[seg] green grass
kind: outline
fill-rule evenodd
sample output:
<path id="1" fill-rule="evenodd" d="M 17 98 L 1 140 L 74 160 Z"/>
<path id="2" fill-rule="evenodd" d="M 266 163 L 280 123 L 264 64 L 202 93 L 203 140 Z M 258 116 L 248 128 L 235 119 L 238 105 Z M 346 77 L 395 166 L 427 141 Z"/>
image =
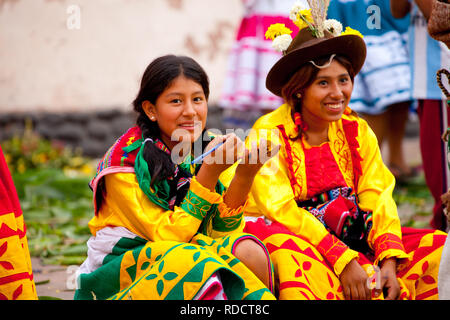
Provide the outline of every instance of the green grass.
<path id="1" fill-rule="evenodd" d="M 432 215 L 432 209 L 434 201 L 425 181 L 423 174 L 422 174 L 406 183 L 397 184 L 393 193 L 393 197 L 399 209 L 399 214 L 402 222 L 402 226 L 406 227 L 423 228 L 428 228 Z"/>
<path id="2" fill-rule="evenodd" d="M 86 242 L 91 235 L 87 225 L 93 214 L 92 193 L 88 185 L 90 177 L 79 175 L 70 177 L 59 169 L 36 169 L 13 175 L 13 179 L 17 190 L 27 228 L 27 238 L 31 256 L 42 258 L 43 263 L 50 264 L 66 265 L 81 264 L 86 257 L 87 248 Z"/>

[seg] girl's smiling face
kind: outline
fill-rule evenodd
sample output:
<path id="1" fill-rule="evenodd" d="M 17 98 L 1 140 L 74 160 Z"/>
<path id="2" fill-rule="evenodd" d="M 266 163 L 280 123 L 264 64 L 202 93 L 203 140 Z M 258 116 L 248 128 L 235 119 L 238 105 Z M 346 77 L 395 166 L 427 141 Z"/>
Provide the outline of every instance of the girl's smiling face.
<path id="1" fill-rule="evenodd" d="M 199 138 L 206 125 L 207 113 L 207 99 L 201 85 L 195 81 L 185 77 L 184 75 L 180 75 L 172 81 L 170 85 L 159 95 L 154 105 L 148 101 L 144 101 L 142 104 L 143 109 L 151 121 L 157 122 L 163 142 L 171 149 L 181 141 L 192 143 Z"/>
<path id="2" fill-rule="evenodd" d="M 346 68 L 334 59 L 329 66 L 320 70 L 311 85 L 304 90 L 304 95 L 302 99 L 302 115 L 305 122 L 311 127 L 327 127 L 329 123 L 339 120 L 348 105 L 350 101 L 353 85 L 351 78 Z"/>

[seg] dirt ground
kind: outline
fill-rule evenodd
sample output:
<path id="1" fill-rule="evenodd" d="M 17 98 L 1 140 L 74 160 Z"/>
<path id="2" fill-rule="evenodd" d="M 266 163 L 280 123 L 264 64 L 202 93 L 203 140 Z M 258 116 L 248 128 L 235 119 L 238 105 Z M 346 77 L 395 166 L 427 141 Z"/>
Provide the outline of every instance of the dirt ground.
<path id="1" fill-rule="evenodd" d="M 74 281 L 72 281 L 74 273 L 66 266 L 43 265 L 39 258 L 32 257 L 32 264 L 34 279 L 38 296 L 42 299 L 44 297 L 51 297 L 66 300 L 73 300 L 74 293 L 73 286 Z"/>

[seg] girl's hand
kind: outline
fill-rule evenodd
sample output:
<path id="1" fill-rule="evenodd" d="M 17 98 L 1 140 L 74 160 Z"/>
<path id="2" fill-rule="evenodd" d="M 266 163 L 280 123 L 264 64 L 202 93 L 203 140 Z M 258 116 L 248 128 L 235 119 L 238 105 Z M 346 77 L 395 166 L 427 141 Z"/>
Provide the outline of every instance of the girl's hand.
<path id="1" fill-rule="evenodd" d="M 244 143 L 235 133 L 231 133 L 224 136 L 217 137 L 210 142 L 204 151 L 205 153 L 221 143 L 224 143 L 210 154 L 203 159 L 203 165 L 207 166 L 209 169 L 214 170 L 220 172 L 224 171 L 231 166 L 238 160 L 239 156 L 243 152 L 244 148 Z"/>
<path id="2" fill-rule="evenodd" d="M 396 258 L 390 258 L 382 261 L 381 266 L 381 288 L 375 291 L 375 295 L 376 297 L 380 295 L 382 289 L 385 294 L 385 300 L 397 300 L 400 294 L 400 286 L 397 279 L 396 272 Z"/>
<path id="3" fill-rule="evenodd" d="M 259 170 L 269 159 L 277 154 L 279 150 L 279 146 L 276 146 L 273 150 L 269 150 L 266 140 L 261 139 L 259 147 L 257 145 L 255 141 L 252 145 L 252 150 L 244 150 L 244 155 L 241 159 L 241 163 L 237 166 L 235 174 L 224 196 L 224 203 L 230 208 L 234 209 L 244 204 L 250 191 L 255 176 Z"/>
<path id="4" fill-rule="evenodd" d="M 278 154 L 281 145 L 272 146 L 268 141 L 264 139 L 260 139 L 259 147 L 256 141 L 252 141 L 251 150 L 245 149 L 243 158 L 241 162 L 238 166 L 236 170 L 236 175 L 240 177 L 251 179 L 255 176 L 264 164 L 269 160 Z"/>
<path id="5" fill-rule="evenodd" d="M 368 275 L 354 258 L 344 269 L 340 275 L 340 280 L 343 290 L 344 296 L 346 300 L 371 300 L 371 293 L 368 287 L 367 283 Z"/>
<path id="6" fill-rule="evenodd" d="M 197 175 L 196 174 L 197 181 L 210 190 L 213 191 L 217 183 L 220 174 L 236 162 L 239 158 L 239 154 L 244 148 L 244 144 L 240 138 L 233 133 L 226 135 L 217 137 L 210 142 L 204 151 L 205 153 L 221 143 L 224 143 L 210 154 L 203 159 L 203 163 Z"/>

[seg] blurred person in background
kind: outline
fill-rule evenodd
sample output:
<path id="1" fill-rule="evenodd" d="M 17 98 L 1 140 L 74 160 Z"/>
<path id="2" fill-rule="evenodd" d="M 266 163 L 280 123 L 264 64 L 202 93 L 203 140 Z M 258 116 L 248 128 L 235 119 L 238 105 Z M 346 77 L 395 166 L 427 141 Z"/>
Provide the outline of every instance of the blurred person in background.
<path id="1" fill-rule="evenodd" d="M 291 0 L 241 0 L 244 7 L 244 15 L 242 19 L 233 45 L 229 57 L 224 86 L 219 105 L 223 110 L 225 128 L 241 128 L 246 129 L 251 128 L 255 120 L 263 114 L 273 110 L 274 106 L 281 104 L 281 100 L 265 88 L 265 80 L 268 72 L 274 63 L 281 57 L 281 53 L 273 50 L 271 41 L 264 36 L 268 27 L 275 22 L 284 24 L 293 30 L 295 26 L 287 14 L 295 1 Z M 307 5 L 306 0 L 301 1 L 301 3 Z"/>
<path id="2" fill-rule="evenodd" d="M 447 154 L 446 145 L 441 137 L 449 126 L 450 120 L 450 115 L 447 108 L 446 100 L 436 81 L 436 72 L 443 68 L 448 69 L 450 65 L 450 50 L 445 44 L 434 39 L 429 35 L 427 19 L 430 15 L 433 7 L 433 1 L 425 0 L 410 1 L 406 0 L 391 1 L 391 9 L 394 17 L 401 18 L 409 14 L 410 20 L 408 35 L 411 66 L 411 85 L 413 98 L 417 100 L 417 109 L 420 125 L 420 147 L 426 183 L 434 199 L 433 217 L 430 223 L 431 227 L 445 231 L 447 227 L 447 220 L 444 214 L 441 196 L 449 190 L 450 173 L 447 163 Z"/>
<path id="3" fill-rule="evenodd" d="M 349 106 L 367 120 L 377 137 L 380 149 L 386 141 L 388 148 L 388 157 L 386 161 L 388 167 L 398 182 L 402 183 L 417 175 L 417 169 L 408 166 L 403 151 L 403 142 L 407 123 L 412 102 L 412 96 L 410 84 L 411 72 L 406 40 L 409 22 L 409 16 L 402 19 L 395 19 L 390 12 L 390 0 L 377 0 L 355 1 L 332 0 L 329 9 L 329 17 L 360 31 L 364 36 L 367 47 L 367 59 L 361 71 L 356 77 L 352 99 Z"/>

